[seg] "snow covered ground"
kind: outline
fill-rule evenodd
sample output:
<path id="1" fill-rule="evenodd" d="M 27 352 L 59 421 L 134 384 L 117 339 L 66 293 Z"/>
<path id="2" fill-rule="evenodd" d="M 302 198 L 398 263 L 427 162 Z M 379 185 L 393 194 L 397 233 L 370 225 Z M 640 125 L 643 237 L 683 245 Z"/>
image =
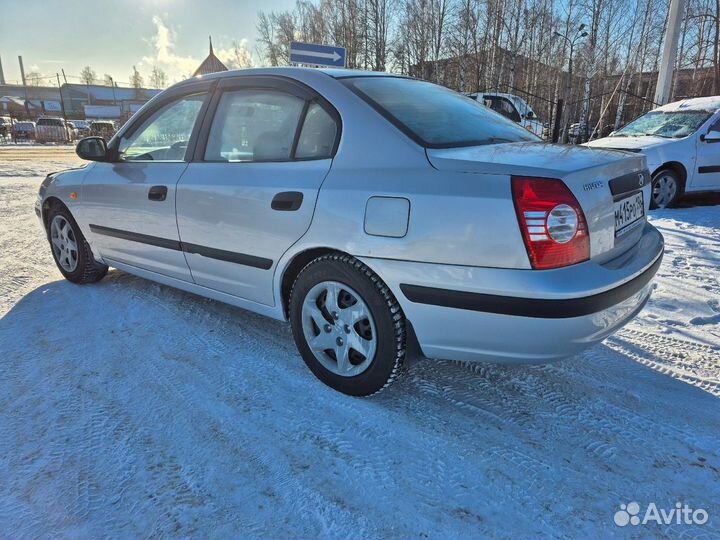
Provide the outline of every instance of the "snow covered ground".
<path id="1" fill-rule="evenodd" d="M 60 279 L 32 208 L 37 188 L 45 172 L 78 162 L 71 153 L 12 160 L 0 153 L 0 537 L 321 537 L 334 538 L 609 537 L 720 538 L 720 206 L 697 206 L 654 213 L 651 221 L 665 233 L 667 250 L 652 300 L 635 322 L 612 338 L 571 360 L 549 366 L 515 367 L 424 361 L 411 365 L 400 382 L 373 399 L 351 399 L 325 387 L 303 366 L 286 325 L 112 270 L 99 285 L 78 287 Z M 631 501 L 671 510 L 678 501 L 709 512 L 706 525 L 614 525 L 614 513 Z"/>

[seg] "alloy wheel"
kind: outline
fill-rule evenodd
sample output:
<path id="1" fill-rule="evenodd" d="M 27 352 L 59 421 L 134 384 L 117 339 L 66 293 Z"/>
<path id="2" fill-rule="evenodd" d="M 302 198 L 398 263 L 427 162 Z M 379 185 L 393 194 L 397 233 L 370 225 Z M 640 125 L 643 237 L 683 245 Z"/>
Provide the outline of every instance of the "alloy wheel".
<path id="1" fill-rule="evenodd" d="M 56 215 L 51 222 L 50 234 L 51 242 L 53 251 L 58 262 L 65 271 L 70 273 L 75 271 L 78 265 L 78 247 L 76 237 L 72 227 L 66 218 L 61 215 Z"/>

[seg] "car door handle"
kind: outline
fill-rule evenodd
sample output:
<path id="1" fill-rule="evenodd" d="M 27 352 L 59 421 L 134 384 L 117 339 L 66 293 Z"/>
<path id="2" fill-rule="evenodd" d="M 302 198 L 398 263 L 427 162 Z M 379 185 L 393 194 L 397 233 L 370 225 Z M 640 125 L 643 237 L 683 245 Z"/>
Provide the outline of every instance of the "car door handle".
<path id="1" fill-rule="evenodd" d="M 289 191 L 287 192 L 280 192 L 273 197 L 271 204 L 271 209 L 279 211 L 295 211 L 300 208 L 303 200 L 303 192 Z"/>
<path id="2" fill-rule="evenodd" d="M 154 201 L 165 201 L 167 196 L 167 186 L 152 186 L 149 190 L 148 195 L 148 199 Z"/>

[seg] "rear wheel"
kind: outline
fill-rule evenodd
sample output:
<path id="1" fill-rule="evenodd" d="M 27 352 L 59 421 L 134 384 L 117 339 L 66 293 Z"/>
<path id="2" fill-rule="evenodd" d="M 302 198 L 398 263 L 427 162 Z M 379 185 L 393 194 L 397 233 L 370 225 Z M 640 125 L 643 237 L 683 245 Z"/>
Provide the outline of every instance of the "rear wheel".
<path id="1" fill-rule="evenodd" d="M 332 388 L 349 395 L 366 396 L 377 392 L 392 383 L 400 371 L 406 353 L 405 320 L 399 305 L 387 286 L 364 264 L 349 255 L 333 254 L 315 259 L 301 271 L 292 288 L 290 302 L 290 318 L 295 342 L 306 364 L 319 379 Z"/>
<path id="2" fill-rule="evenodd" d="M 54 259 L 58 268 L 65 278 L 72 282 L 80 284 L 97 282 L 105 276 L 108 270 L 108 266 L 95 260 L 91 249 L 75 221 L 67 208 L 57 206 L 51 210 L 48 219 L 48 237 Z"/>
<path id="3" fill-rule="evenodd" d="M 652 183 L 651 208 L 665 208 L 673 206 L 677 202 L 682 190 L 680 179 L 678 174 L 674 171 L 670 169 L 663 169 L 654 175 Z"/>

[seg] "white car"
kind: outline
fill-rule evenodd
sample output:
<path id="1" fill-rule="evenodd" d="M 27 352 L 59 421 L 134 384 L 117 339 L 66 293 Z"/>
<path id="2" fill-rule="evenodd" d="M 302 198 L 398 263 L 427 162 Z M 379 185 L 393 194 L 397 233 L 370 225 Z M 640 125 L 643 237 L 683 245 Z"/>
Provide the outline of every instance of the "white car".
<path id="1" fill-rule="evenodd" d="M 652 208 L 662 208 L 672 206 L 683 193 L 720 190 L 720 96 L 684 100 L 665 105 L 649 112 L 607 137 L 586 143 L 588 147 L 624 150 L 645 155 L 652 179 Z"/>
<path id="2" fill-rule="evenodd" d="M 523 99 L 516 95 L 504 93 L 488 93 L 479 92 L 477 93 L 466 94 L 471 98 L 476 100 L 513 121 L 541 138 L 545 136 L 545 126 L 538 118 L 528 103 Z"/>

